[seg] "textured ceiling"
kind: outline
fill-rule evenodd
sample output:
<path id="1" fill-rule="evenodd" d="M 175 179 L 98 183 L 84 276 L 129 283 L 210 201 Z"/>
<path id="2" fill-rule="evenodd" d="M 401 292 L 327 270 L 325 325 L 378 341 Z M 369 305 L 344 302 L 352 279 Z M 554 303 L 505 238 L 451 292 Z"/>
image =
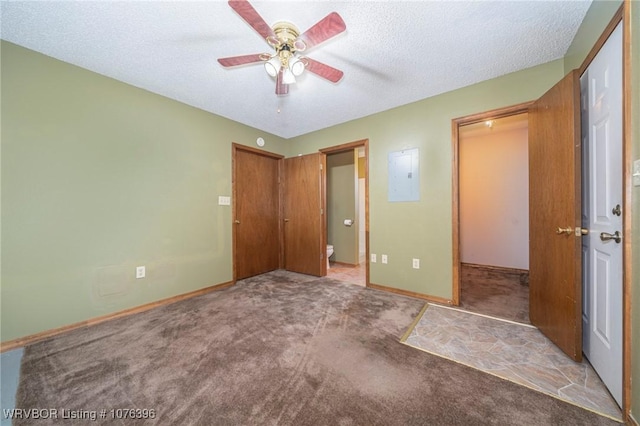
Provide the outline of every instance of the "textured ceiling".
<path id="1" fill-rule="evenodd" d="M 275 83 L 260 64 L 224 70 L 217 62 L 216 58 L 271 51 L 266 42 L 223 1 L 203 2 L 180 1 L 38 2 L 2 1 L 0 18 L 2 39 L 153 92 L 285 138 L 289 138 L 365 116 L 559 58 L 564 55 L 590 5 L 590 1 L 573 1 L 289 1 L 256 1 L 251 3 L 268 24 L 283 20 L 291 21 L 303 32 L 332 11 L 339 12 L 346 24 L 348 31 L 304 53 L 310 57 L 344 71 L 344 78 L 336 85 L 307 72 L 301 76 L 285 98 L 275 96 Z"/>

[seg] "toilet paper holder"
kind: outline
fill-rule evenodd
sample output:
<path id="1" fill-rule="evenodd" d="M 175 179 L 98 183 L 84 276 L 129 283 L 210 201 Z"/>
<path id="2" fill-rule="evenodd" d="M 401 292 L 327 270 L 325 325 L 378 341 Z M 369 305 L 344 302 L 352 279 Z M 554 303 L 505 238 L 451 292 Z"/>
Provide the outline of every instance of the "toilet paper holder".
<path id="1" fill-rule="evenodd" d="M 350 227 L 353 225 L 354 221 L 355 220 L 349 219 L 345 219 L 343 223 L 344 223 L 345 226 Z"/>

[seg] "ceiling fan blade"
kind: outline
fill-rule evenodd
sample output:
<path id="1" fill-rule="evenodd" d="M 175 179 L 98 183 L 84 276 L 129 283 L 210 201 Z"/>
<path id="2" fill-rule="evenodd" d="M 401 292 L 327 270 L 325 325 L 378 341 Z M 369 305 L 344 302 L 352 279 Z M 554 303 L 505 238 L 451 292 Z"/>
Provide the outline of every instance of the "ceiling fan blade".
<path id="1" fill-rule="evenodd" d="M 258 13 L 248 1 L 244 0 L 230 0 L 228 3 L 232 9 L 233 9 L 253 28 L 265 39 L 269 37 L 275 37 L 275 34 L 273 30 Z"/>
<path id="2" fill-rule="evenodd" d="M 284 95 L 288 94 L 289 89 L 288 85 L 283 83 L 283 68 L 281 68 L 277 75 L 276 84 L 276 92 L 275 90 L 276 95 Z"/>
<path id="3" fill-rule="evenodd" d="M 219 58 L 218 61 L 222 66 L 226 67 L 230 67 L 248 64 L 259 62 L 263 62 L 264 60 L 265 54 L 252 54 L 250 55 L 235 56 L 233 57 Z"/>
<path id="4" fill-rule="evenodd" d="M 304 41 L 307 49 L 319 44 L 341 33 L 346 30 L 346 25 L 338 13 L 332 12 L 314 25 L 302 34 L 300 35 L 298 39 Z"/>
<path id="5" fill-rule="evenodd" d="M 342 71 L 307 57 L 304 58 L 306 65 L 306 70 L 332 82 L 336 83 L 342 78 L 344 74 Z"/>

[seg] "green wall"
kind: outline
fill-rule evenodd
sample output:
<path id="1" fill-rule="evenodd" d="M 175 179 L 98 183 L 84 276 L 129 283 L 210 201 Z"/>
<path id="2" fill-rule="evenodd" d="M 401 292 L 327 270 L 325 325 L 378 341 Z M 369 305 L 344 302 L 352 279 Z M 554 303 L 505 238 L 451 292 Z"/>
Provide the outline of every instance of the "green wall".
<path id="1" fill-rule="evenodd" d="M 452 163 L 451 119 L 536 99 L 561 79 L 564 73 L 563 59 L 552 62 L 363 118 L 295 138 L 288 153 L 291 156 L 362 139 L 369 139 L 370 201 L 370 252 L 379 255 L 383 253 L 388 255 L 389 263 L 384 265 L 379 262 L 370 264 L 371 282 L 377 284 L 448 299 L 452 297 Z M 420 202 L 388 203 L 387 198 L 387 153 L 413 147 L 420 148 Z M 412 258 L 420 258 L 421 270 L 412 269 Z"/>
<path id="2" fill-rule="evenodd" d="M 231 206 L 217 206 L 218 195 L 231 195 L 231 142 L 253 145 L 258 135 L 266 138 L 268 150 L 283 153 L 288 142 L 260 131 L 2 41 L 1 50 L 2 155 L 1 160 L 2 207 L 1 340 L 6 341 L 232 280 Z M 145 265 L 147 278 L 135 280 L 135 266 Z"/>
<path id="3" fill-rule="evenodd" d="M 327 243 L 334 246 L 334 261 L 354 265 L 358 264 L 358 218 L 356 213 L 357 193 L 357 171 L 355 161 L 358 152 L 350 151 L 327 155 L 326 167 L 327 185 Z M 355 220 L 354 226 L 348 227 L 343 224 L 345 219 Z"/>

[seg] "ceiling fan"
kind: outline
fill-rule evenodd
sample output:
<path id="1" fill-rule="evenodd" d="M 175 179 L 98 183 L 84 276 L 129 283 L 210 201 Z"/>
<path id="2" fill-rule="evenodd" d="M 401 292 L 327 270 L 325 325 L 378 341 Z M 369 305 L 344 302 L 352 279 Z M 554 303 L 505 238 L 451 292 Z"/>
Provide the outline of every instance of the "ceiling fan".
<path id="1" fill-rule="evenodd" d="M 284 95 L 288 94 L 290 84 L 295 83 L 295 77 L 300 75 L 306 70 L 334 83 L 338 82 L 343 77 L 343 72 L 328 65 L 299 54 L 341 33 L 346 30 L 346 25 L 338 13 L 332 12 L 302 34 L 292 23 L 281 21 L 270 27 L 247 0 L 229 0 L 229 5 L 253 28 L 259 33 L 274 50 L 274 54 L 266 53 L 245 55 L 222 58 L 217 60 L 223 67 L 230 67 L 263 62 L 268 75 L 276 78 L 276 95 Z"/>

